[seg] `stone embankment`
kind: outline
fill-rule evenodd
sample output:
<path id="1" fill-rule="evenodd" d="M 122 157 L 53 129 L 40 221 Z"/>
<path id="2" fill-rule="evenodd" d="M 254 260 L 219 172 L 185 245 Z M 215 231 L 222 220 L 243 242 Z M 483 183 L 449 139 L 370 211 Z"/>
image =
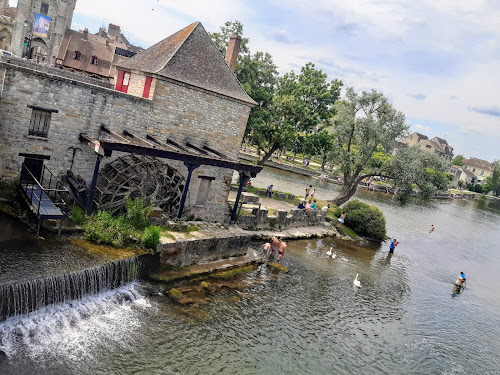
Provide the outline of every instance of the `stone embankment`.
<path id="1" fill-rule="evenodd" d="M 199 225 L 199 230 L 187 232 L 183 231 L 178 232 L 172 231 L 163 234 L 156 249 L 156 253 L 159 257 L 159 263 L 156 270 L 150 273 L 150 278 L 156 281 L 165 282 L 198 276 L 245 265 L 261 263 L 261 259 L 256 251 L 261 243 L 268 242 L 275 236 L 285 240 L 313 238 L 319 238 L 327 236 L 336 236 L 348 240 L 353 239 L 346 236 L 341 236 L 331 224 L 324 223 L 314 226 L 287 229 L 282 231 L 262 230 L 255 231 L 245 230 L 237 226 L 226 227 L 219 224 L 192 222 L 189 226 Z"/>

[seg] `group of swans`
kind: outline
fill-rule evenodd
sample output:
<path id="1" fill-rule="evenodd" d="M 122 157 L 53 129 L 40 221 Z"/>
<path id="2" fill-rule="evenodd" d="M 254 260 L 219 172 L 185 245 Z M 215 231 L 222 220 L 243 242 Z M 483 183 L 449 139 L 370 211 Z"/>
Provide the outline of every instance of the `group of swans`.
<path id="1" fill-rule="evenodd" d="M 362 286 L 361 283 L 358 279 L 359 274 L 357 274 L 356 277 L 353 282 L 354 286 L 358 287 L 359 288 Z M 326 254 L 327 256 L 331 256 L 334 260 L 336 257 L 336 256 L 335 252 L 332 252 L 332 248 L 331 246 L 329 250 Z M 348 261 L 347 260 L 345 257 L 342 257 L 342 260 Z"/>

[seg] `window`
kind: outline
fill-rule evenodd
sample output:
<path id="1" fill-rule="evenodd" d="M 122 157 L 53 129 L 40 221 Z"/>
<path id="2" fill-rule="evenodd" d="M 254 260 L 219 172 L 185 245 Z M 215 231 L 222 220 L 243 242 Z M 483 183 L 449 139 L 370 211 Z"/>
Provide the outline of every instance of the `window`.
<path id="1" fill-rule="evenodd" d="M 480 173 L 481 177 L 482 176 L 484 175 L 484 171 L 482 170 Z"/>
<path id="2" fill-rule="evenodd" d="M 432 147 L 429 145 L 425 145 L 427 146 L 425 147 L 430 149 Z"/>
<path id="3" fill-rule="evenodd" d="M 49 6 L 50 5 L 46 3 L 42 3 L 40 8 L 40 12 L 43 14 L 47 14 L 48 12 Z"/>
<path id="4" fill-rule="evenodd" d="M 33 108 L 29 130 L 29 135 L 44 137 L 48 137 L 48 132 L 51 116 L 51 111 L 36 108 L 38 109 Z"/>
<path id="5" fill-rule="evenodd" d="M 97 65 L 98 63 L 98 58 L 96 56 L 92 56 L 91 59 L 90 63 L 93 65 Z"/>
<path id="6" fill-rule="evenodd" d="M 208 197 L 208 194 L 210 190 L 211 182 L 216 178 L 212 177 L 204 176 L 199 176 L 200 180 L 200 184 L 196 200 L 196 205 L 205 205 Z"/>
<path id="7" fill-rule="evenodd" d="M 476 170 L 474 167 L 472 171 L 473 173 L 477 171 Z"/>
<path id="8" fill-rule="evenodd" d="M 115 90 L 127 93 L 130 79 L 130 72 L 123 71 L 119 70 L 118 72 Z"/>
<path id="9" fill-rule="evenodd" d="M 76 60 L 80 61 L 81 59 L 81 52 L 77 51 L 75 51 L 73 57 L 74 60 Z"/>

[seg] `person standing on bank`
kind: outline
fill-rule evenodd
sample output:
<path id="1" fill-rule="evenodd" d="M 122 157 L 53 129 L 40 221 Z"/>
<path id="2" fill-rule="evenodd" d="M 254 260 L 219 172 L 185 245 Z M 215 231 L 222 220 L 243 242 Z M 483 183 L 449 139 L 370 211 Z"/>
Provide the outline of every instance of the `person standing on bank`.
<path id="1" fill-rule="evenodd" d="M 313 185 L 309 185 L 306 189 L 305 199 L 307 199 L 310 194 L 312 186 Z"/>

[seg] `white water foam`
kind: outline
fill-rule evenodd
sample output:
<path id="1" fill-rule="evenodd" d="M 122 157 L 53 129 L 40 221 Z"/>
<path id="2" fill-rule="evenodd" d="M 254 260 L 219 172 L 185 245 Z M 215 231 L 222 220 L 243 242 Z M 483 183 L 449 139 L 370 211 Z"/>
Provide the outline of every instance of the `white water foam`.
<path id="1" fill-rule="evenodd" d="M 141 324 L 139 317 L 144 314 L 145 310 L 151 308 L 150 301 L 139 292 L 137 283 L 131 283 L 119 288 L 81 299 L 40 309 L 30 314 L 12 317 L 0 323 L 0 350 L 4 351 L 10 358 L 27 357 L 32 360 L 48 363 L 52 359 L 65 362 L 69 361 L 73 362 L 86 361 L 93 359 L 98 352 L 108 349 L 127 348 L 130 341 Z"/>

